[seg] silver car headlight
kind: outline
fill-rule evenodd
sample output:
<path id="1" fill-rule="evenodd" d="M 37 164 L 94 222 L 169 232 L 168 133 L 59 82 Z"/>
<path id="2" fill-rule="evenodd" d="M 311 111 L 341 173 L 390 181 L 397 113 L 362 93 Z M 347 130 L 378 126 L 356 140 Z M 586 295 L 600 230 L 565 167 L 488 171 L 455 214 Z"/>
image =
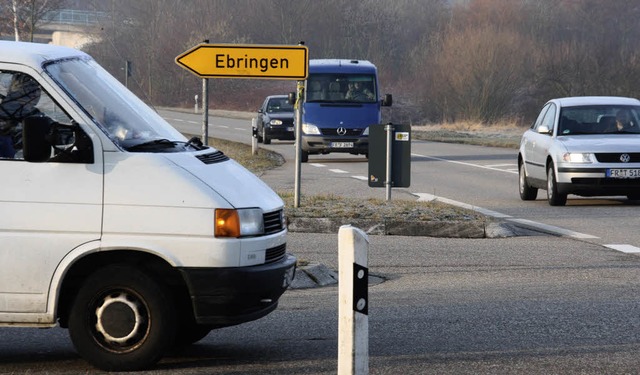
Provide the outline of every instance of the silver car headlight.
<path id="1" fill-rule="evenodd" d="M 562 155 L 562 159 L 564 162 L 571 163 L 586 164 L 593 163 L 594 158 L 592 153 L 565 153 Z"/>
<path id="2" fill-rule="evenodd" d="M 313 135 L 320 135 L 321 133 L 318 127 L 314 125 L 306 123 L 303 123 L 302 125 L 302 129 L 303 133 Z"/>

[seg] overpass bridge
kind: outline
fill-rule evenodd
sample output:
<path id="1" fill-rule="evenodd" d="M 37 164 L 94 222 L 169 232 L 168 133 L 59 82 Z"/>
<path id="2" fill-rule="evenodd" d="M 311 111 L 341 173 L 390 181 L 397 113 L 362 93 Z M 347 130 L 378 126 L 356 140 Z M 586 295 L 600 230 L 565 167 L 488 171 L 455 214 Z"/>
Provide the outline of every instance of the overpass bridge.
<path id="1" fill-rule="evenodd" d="M 84 45 L 95 41 L 98 37 L 98 32 L 104 22 L 108 20 L 108 14 L 104 12 L 91 11 L 68 9 L 62 9 L 55 11 L 50 11 L 43 17 L 43 21 L 38 27 L 34 36 L 34 41 L 45 43 L 49 43 L 76 48 L 80 48 Z"/>

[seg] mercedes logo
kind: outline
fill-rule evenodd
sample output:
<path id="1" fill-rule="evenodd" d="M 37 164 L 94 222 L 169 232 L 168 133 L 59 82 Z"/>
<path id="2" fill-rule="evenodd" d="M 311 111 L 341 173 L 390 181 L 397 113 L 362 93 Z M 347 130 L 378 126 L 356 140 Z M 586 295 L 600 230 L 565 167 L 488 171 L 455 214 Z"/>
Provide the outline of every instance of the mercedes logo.
<path id="1" fill-rule="evenodd" d="M 627 163 L 629 162 L 631 158 L 629 154 L 625 153 L 620 155 L 620 161 L 623 163 Z"/>
<path id="2" fill-rule="evenodd" d="M 340 135 L 344 135 L 348 132 L 347 131 L 344 127 L 339 127 L 337 130 L 337 134 Z"/>

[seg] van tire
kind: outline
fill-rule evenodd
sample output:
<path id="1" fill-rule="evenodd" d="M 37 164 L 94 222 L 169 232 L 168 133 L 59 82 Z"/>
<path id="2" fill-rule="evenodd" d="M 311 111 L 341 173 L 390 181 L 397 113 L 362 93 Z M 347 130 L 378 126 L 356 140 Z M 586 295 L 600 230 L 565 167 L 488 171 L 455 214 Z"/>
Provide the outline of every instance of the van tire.
<path id="1" fill-rule="evenodd" d="M 175 338 L 176 311 L 166 287 L 147 274 L 137 268 L 127 265 L 109 265 L 95 272 L 86 279 L 72 305 L 69 320 L 69 330 L 71 339 L 76 349 L 83 358 L 100 369 L 108 371 L 129 371 L 145 369 L 156 363 L 164 354 Z"/>
<path id="2" fill-rule="evenodd" d="M 301 162 L 304 163 L 308 162 L 309 154 L 307 151 L 301 150 Z"/>

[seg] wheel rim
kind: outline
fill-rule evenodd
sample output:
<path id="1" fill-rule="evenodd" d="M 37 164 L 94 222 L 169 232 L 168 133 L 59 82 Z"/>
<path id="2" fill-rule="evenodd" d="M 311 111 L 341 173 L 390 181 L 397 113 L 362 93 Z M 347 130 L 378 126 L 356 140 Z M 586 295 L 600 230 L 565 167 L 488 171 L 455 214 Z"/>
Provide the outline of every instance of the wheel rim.
<path id="1" fill-rule="evenodd" d="M 525 173 L 523 164 L 522 166 L 521 164 L 519 171 L 520 171 L 519 179 L 520 183 L 519 189 L 520 187 L 520 193 L 523 194 L 525 190 L 525 177 L 524 173 Z"/>
<path id="2" fill-rule="evenodd" d="M 548 199 L 550 200 L 554 199 L 554 192 L 553 190 L 555 186 L 554 179 L 553 169 L 549 167 L 548 171 L 547 184 L 547 191 Z"/>
<path id="3" fill-rule="evenodd" d="M 122 353 L 134 350 L 142 344 L 148 336 L 150 325 L 149 309 L 140 297 L 127 291 L 118 290 L 106 293 L 97 299 L 91 310 L 91 327 L 94 331 L 92 333 L 95 339 L 101 346 L 110 351 Z"/>

